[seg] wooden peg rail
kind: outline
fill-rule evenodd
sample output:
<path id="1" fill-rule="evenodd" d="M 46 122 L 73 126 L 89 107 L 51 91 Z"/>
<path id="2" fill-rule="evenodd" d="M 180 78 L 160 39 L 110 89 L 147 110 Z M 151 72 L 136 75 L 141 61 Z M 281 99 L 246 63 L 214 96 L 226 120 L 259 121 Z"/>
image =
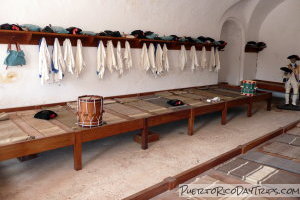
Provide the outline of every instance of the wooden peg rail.
<path id="1" fill-rule="evenodd" d="M 157 44 L 162 44 L 160 45 L 166 44 L 169 50 L 180 50 L 181 45 L 185 45 L 186 49 L 189 50 L 193 44 L 196 48 L 196 50 L 202 50 L 202 46 L 204 45 L 207 51 L 210 51 L 212 44 L 203 44 L 186 42 L 157 40 L 132 38 L 118 37 L 99 36 L 79 35 L 66 34 L 54 33 L 40 32 L 24 31 L 0 30 L 0 44 L 17 43 L 24 45 L 38 45 L 41 39 L 41 38 L 45 37 L 48 45 L 53 45 L 55 37 L 59 39 L 61 46 L 65 39 L 69 38 L 73 46 L 75 46 L 77 42 L 77 38 L 81 40 L 83 46 L 94 47 L 98 46 L 100 39 L 106 46 L 107 41 L 112 40 L 115 47 L 120 40 L 123 49 L 127 40 L 130 44 L 131 48 L 141 48 L 145 42 L 148 46 L 150 43 Z"/>

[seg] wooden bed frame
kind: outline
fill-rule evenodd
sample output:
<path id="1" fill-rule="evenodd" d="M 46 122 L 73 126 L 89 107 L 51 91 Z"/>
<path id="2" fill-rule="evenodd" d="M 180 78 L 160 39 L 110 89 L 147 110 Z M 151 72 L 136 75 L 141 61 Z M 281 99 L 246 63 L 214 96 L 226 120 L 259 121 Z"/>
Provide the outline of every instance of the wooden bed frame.
<path id="1" fill-rule="evenodd" d="M 267 101 L 267 110 L 271 109 L 272 94 L 267 92 L 260 92 L 256 96 L 230 100 L 214 104 L 197 107 L 191 107 L 187 109 L 164 114 L 156 115 L 139 119 L 135 119 L 123 122 L 88 129 L 65 133 L 64 134 L 47 137 L 0 146 L 0 161 L 26 156 L 68 146 L 73 146 L 74 166 L 75 170 L 82 170 L 82 143 L 115 135 L 136 130 L 141 130 L 141 149 L 148 149 L 148 141 L 149 127 L 155 126 L 184 119 L 188 119 L 188 135 L 193 135 L 194 129 L 194 121 L 196 116 L 219 111 L 222 112 L 222 118 L 221 122 L 224 126 L 227 122 L 227 110 L 233 107 L 247 105 L 247 116 L 251 118 L 252 112 L 252 103 L 259 101 Z M 60 105 L 65 105 L 68 103 L 66 102 L 52 104 L 23 107 L 18 108 L 0 109 L 0 112 L 11 112 L 28 110 Z M 124 95 L 120 96 L 106 97 L 109 98 L 119 98 L 149 95 L 159 91 L 152 92 Z M 240 90 L 240 86 L 233 86 L 223 83 L 218 85 L 219 87 L 233 89 L 238 91 Z M 188 88 L 179 88 L 182 89 L 200 88 L 198 87 L 190 87 Z M 167 90 L 170 91 L 177 90 L 179 89 Z"/>
<path id="2" fill-rule="evenodd" d="M 239 146 L 216 157 L 194 167 L 176 175 L 172 177 L 167 177 L 162 181 L 154 185 L 143 190 L 128 197 L 122 200 L 147 200 L 157 196 L 167 191 L 175 188 L 179 185 L 199 175 L 204 172 L 217 166 L 224 162 L 233 158 L 241 154 L 243 154 L 252 149 L 269 140 L 282 134 L 295 127 L 300 121 L 300 119 L 296 121 L 291 123 L 284 127 L 278 128 L 278 129 L 258 138 L 251 141 L 245 144 Z"/>

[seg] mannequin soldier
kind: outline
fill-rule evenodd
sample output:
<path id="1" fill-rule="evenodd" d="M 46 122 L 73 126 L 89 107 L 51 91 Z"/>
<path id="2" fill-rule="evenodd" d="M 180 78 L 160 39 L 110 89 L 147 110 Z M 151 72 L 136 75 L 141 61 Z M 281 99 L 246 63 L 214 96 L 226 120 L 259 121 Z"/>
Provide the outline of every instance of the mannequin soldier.
<path id="1" fill-rule="evenodd" d="M 286 89 L 285 98 L 285 106 L 289 106 L 289 102 L 291 90 L 291 88 L 293 88 L 292 101 L 292 107 L 295 108 L 299 90 L 299 82 L 300 66 L 296 62 L 300 59 L 298 55 L 292 55 L 287 57 L 290 61 L 291 63 L 286 67 L 290 70 L 284 72 L 285 91 Z"/>

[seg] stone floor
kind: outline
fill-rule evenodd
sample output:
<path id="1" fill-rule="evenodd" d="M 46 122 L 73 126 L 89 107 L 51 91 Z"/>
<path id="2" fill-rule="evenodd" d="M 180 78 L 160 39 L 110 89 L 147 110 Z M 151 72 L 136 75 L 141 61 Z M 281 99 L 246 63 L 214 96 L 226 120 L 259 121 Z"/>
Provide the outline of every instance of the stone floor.
<path id="1" fill-rule="evenodd" d="M 72 149 L 69 147 L 42 153 L 39 158 L 27 162 L 19 163 L 16 159 L 0 162 L 0 200 L 7 200 L 64 200 L 68 199 L 77 200 L 95 199 L 108 200 L 121 199 L 152 185 L 169 176 L 175 175 L 196 165 L 206 161 L 235 147 L 265 134 L 300 118 L 300 112 L 282 111 L 274 109 L 270 112 L 265 111 L 265 104 L 255 104 L 253 117 L 246 118 L 246 108 L 239 108 L 231 109 L 228 116 L 229 122 L 225 127 L 220 124 L 221 114 L 217 113 L 202 116 L 197 118 L 195 136 L 186 136 L 187 126 L 187 121 L 183 121 L 167 124 L 153 128 L 153 130 L 160 133 L 161 137 L 160 141 L 150 144 L 148 150 L 141 150 L 139 145 L 133 142 L 132 138 L 135 132 L 128 133 L 83 144 L 83 171 L 73 171 Z"/>

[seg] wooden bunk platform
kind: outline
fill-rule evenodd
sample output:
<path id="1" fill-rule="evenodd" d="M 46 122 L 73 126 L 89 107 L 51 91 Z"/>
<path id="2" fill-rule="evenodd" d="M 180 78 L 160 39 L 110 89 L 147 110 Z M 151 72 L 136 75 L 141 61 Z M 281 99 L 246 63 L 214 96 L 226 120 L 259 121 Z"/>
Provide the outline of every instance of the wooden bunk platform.
<path id="1" fill-rule="evenodd" d="M 300 125 L 299 127 L 300 120 L 298 120 L 286 126 L 273 131 L 263 136 L 233 149 L 204 163 L 198 165 L 192 168 L 174 176 L 165 178 L 164 180 L 154 185 L 124 199 L 125 200 L 162 200 L 197 199 L 207 199 L 202 197 L 192 198 L 179 197 L 179 184 L 205 184 L 207 185 L 222 184 L 300 184 L 300 168 L 299 158 L 295 159 L 299 154 L 299 151 L 277 151 L 280 147 L 273 147 L 265 151 L 264 147 L 269 146 L 267 144 L 279 142 L 282 144 L 289 145 L 288 149 L 300 148 L 298 142 L 294 142 L 300 138 Z M 277 198 L 256 198 L 250 196 L 245 199 L 279 199 Z M 232 199 L 229 197 L 215 197 L 211 199 Z M 277 153 L 272 155 L 269 151 L 276 151 Z M 283 158 L 281 154 L 285 154 Z M 287 158 L 287 152 L 289 153 Z"/>
<path id="2" fill-rule="evenodd" d="M 221 123 L 226 124 L 227 111 L 232 107 L 239 106 L 247 106 L 247 116 L 252 116 L 252 104 L 258 101 L 267 101 L 267 110 L 271 110 L 271 93 L 261 92 L 252 97 L 247 97 L 240 94 L 238 86 L 232 86 L 225 84 L 207 86 L 177 89 L 165 91 L 152 92 L 110 97 L 105 98 L 104 105 L 103 126 L 92 128 L 82 128 L 76 125 L 77 120 L 76 113 L 76 102 L 67 102 L 52 104 L 19 108 L 1 109 L 0 112 L 7 112 L 10 120 L 0 121 L 0 161 L 39 153 L 50 150 L 68 146 L 72 146 L 74 151 L 74 169 L 78 170 L 82 169 L 82 143 L 115 135 L 131 131 L 141 130 L 141 149 L 148 149 L 149 128 L 155 126 L 184 119 L 188 119 L 188 135 L 193 135 L 194 129 L 194 121 L 196 116 L 214 112 L 222 112 L 222 118 Z M 58 114 L 57 118 L 48 121 L 33 118 L 33 114 L 43 109 L 49 109 L 54 111 Z M 183 106 L 173 107 L 166 103 L 170 99 L 181 99 L 186 104 Z M 222 100 L 218 102 L 208 103 L 206 100 L 218 96 Z"/>

